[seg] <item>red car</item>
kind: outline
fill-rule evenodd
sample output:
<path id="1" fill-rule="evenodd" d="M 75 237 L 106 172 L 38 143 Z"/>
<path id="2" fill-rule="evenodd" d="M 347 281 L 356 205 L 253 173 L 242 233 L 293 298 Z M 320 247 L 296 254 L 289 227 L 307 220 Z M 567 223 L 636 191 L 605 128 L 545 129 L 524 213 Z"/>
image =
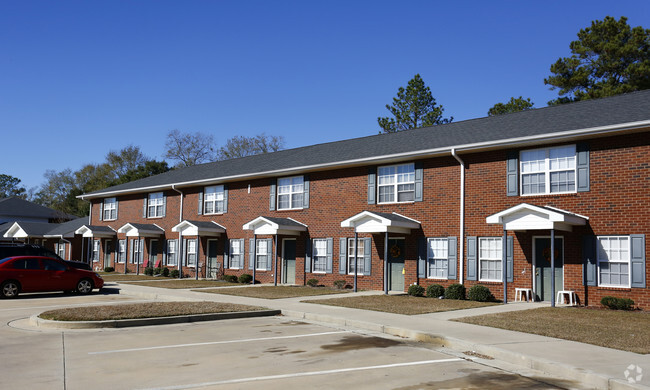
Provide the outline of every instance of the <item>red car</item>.
<path id="1" fill-rule="evenodd" d="M 105 283 L 97 273 L 69 266 L 63 261 L 53 258 L 38 256 L 17 256 L 0 259 L 0 293 L 3 298 L 13 298 L 22 292 L 72 291 L 82 294 L 89 294 L 94 288 L 101 289 Z"/>

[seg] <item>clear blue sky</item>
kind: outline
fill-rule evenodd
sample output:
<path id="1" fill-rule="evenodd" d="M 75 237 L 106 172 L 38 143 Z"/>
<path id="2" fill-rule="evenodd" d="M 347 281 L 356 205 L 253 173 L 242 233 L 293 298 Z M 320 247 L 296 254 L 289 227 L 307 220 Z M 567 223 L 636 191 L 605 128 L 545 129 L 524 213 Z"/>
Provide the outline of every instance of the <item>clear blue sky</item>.
<path id="1" fill-rule="evenodd" d="M 537 108 L 558 95 L 542 83 L 553 61 L 570 54 L 569 45 L 579 30 L 606 16 L 627 16 L 629 25 L 650 28 L 650 2 L 646 1 L 357 1 L 52 1 L 0 1 L 0 126 L 3 163 L 0 172 L 18 177 L 27 188 L 41 185 L 45 170 L 79 169 L 86 163 L 102 163 L 107 152 L 132 144 L 139 146 L 151 158 L 162 159 L 165 137 L 170 129 L 213 134 L 220 144 L 236 135 L 251 136 L 260 133 L 284 136 L 289 148 L 378 133 L 377 117 L 389 115 L 384 106 L 419 72 L 437 100 L 456 121 L 485 116 L 490 106 L 516 96 L 530 97 Z"/>

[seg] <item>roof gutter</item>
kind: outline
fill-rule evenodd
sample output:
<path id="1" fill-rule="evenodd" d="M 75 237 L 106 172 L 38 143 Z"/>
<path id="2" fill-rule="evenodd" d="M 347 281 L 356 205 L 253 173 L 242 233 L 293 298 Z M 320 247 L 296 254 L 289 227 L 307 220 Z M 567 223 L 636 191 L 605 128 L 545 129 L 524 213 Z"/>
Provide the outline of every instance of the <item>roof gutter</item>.
<path id="1" fill-rule="evenodd" d="M 451 154 L 460 164 L 460 194 L 459 196 L 460 200 L 459 205 L 460 213 L 459 246 L 460 250 L 458 255 L 460 272 L 458 276 L 459 283 L 462 285 L 463 284 L 464 256 L 464 223 L 465 215 L 464 217 L 465 201 L 465 193 L 464 189 L 465 185 L 465 164 L 463 160 L 457 155 L 456 150 L 452 148 L 451 150 Z"/>
<path id="2" fill-rule="evenodd" d="M 574 140 L 582 137 L 598 135 L 602 136 L 613 133 L 640 130 L 650 126 L 650 120 L 620 124 L 557 132 L 523 137 L 507 138 L 502 140 L 481 142 L 412 151 L 400 153 L 327 163 L 308 165 L 286 169 L 280 169 L 261 172 L 227 176 L 152 186 L 96 193 L 91 195 L 85 194 L 76 197 L 85 201 L 85 198 L 96 198 L 121 194 L 137 193 L 144 191 L 153 191 L 171 188 L 177 191 L 174 187 L 185 187 L 203 184 L 215 184 L 232 181 L 276 176 L 280 174 L 295 174 L 301 172 L 320 170 L 331 168 L 404 160 L 410 158 L 439 156 L 446 155 L 453 150 L 457 152 L 474 152 L 493 149 L 505 148 L 524 145 Z"/>

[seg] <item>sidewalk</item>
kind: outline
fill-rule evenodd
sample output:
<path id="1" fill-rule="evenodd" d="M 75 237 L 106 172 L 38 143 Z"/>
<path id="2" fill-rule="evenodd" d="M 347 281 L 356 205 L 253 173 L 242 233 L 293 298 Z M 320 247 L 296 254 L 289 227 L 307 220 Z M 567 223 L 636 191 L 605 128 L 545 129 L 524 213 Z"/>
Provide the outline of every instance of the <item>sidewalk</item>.
<path id="1" fill-rule="evenodd" d="M 294 318 L 383 333 L 435 344 L 461 352 L 472 351 L 502 361 L 567 379 L 571 379 L 597 389 L 650 389 L 650 355 L 644 355 L 570 341 L 450 321 L 450 319 L 491 313 L 531 309 L 549 305 L 542 303 L 530 303 L 522 302 L 472 309 L 410 316 L 306 303 L 300 301 L 342 296 L 338 295 L 281 299 L 273 300 L 203 293 L 186 290 L 178 290 L 140 286 L 124 283 L 119 285 L 120 293 L 151 299 L 170 300 L 196 300 L 235 303 L 260 306 L 281 310 L 282 314 Z M 366 291 L 353 294 L 358 296 L 363 295 L 382 294 L 375 291 Z M 630 379 L 635 379 L 636 384 L 626 381 L 626 369 Z M 642 379 L 638 381 L 637 367 L 641 368 Z M 631 365 L 637 366 L 630 370 Z"/>

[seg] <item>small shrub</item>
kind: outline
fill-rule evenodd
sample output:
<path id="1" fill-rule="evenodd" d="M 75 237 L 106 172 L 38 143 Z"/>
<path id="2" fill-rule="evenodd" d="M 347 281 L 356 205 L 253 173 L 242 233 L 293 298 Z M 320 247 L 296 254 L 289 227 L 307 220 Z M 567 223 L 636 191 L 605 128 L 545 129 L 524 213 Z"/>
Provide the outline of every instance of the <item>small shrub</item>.
<path id="1" fill-rule="evenodd" d="M 232 283 L 238 283 L 238 277 L 235 275 L 224 275 L 223 278 L 224 281 Z"/>
<path id="2" fill-rule="evenodd" d="M 446 288 L 444 295 L 445 299 L 453 299 L 464 300 L 466 295 L 466 290 L 464 285 L 458 284 L 453 284 Z"/>
<path id="3" fill-rule="evenodd" d="M 169 268 L 165 267 L 162 267 L 161 269 L 161 273 L 160 274 L 164 277 L 169 277 L 170 273 L 170 272 Z"/>
<path id="4" fill-rule="evenodd" d="M 613 310 L 634 310 L 634 300 L 627 298 L 619 298 L 610 296 L 606 296 L 601 299 L 601 304 L 606 307 Z"/>
<path id="5" fill-rule="evenodd" d="M 178 269 L 174 269 L 172 270 L 171 270 L 169 275 L 170 275 L 171 278 L 179 278 L 180 274 L 180 271 Z"/>
<path id="6" fill-rule="evenodd" d="M 149 276 L 153 276 L 154 272 L 154 269 L 151 267 L 145 267 L 144 272 L 144 274 Z"/>
<path id="7" fill-rule="evenodd" d="M 307 285 L 311 287 L 317 287 L 319 284 L 319 280 L 314 278 L 307 280 Z"/>
<path id="8" fill-rule="evenodd" d="M 434 298 L 438 298 L 445 295 L 445 291 L 444 287 L 438 284 L 432 284 L 434 285 L 429 285 L 426 290 L 426 296 L 429 297 Z"/>
<path id="9" fill-rule="evenodd" d="M 425 290 L 425 288 L 419 285 L 410 285 L 407 291 L 407 294 L 411 296 L 420 297 L 424 296 Z"/>
<path id="10" fill-rule="evenodd" d="M 470 300 L 480 302 L 487 302 L 491 301 L 495 298 L 490 291 L 486 286 L 480 285 L 474 285 L 468 290 L 467 294 L 467 298 Z"/>
<path id="11" fill-rule="evenodd" d="M 252 275 L 248 274 L 242 274 L 238 279 L 239 283 L 245 284 L 249 284 L 251 283 L 253 279 Z"/>
<path id="12" fill-rule="evenodd" d="M 105 267 L 104 270 L 104 272 L 113 272 L 115 271 L 114 267 Z"/>
<path id="13" fill-rule="evenodd" d="M 346 285 L 346 281 L 344 280 L 337 280 L 333 282 L 333 286 L 338 289 L 344 289 Z"/>
<path id="14" fill-rule="evenodd" d="M 162 270 L 161 267 L 157 267 L 153 269 L 153 274 L 156 275 L 160 275 L 162 274 Z"/>

